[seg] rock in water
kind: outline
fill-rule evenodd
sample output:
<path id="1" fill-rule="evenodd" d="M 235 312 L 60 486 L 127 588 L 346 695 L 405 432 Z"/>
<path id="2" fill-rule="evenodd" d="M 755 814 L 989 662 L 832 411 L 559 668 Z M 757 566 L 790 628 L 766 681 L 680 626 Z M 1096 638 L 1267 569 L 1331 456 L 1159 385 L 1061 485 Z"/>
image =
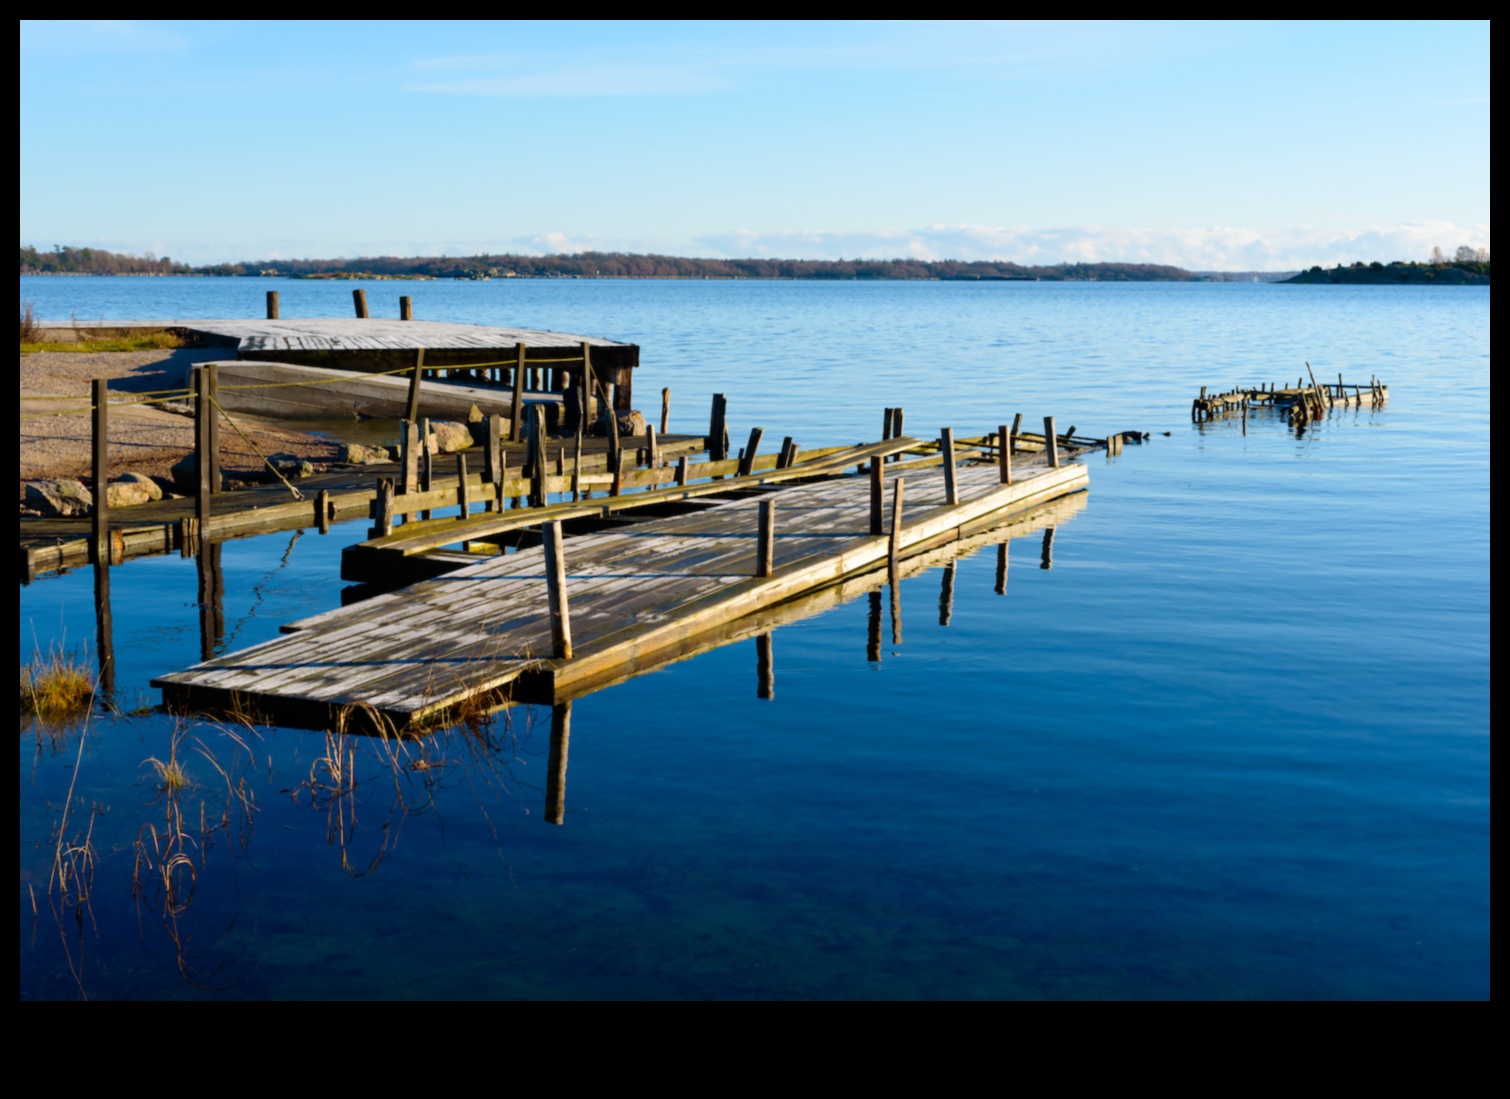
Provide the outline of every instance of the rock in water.
<path id="1" fill-rule="evenodd" d="M 91 491 L 78 480 L 51 480 L 47 481 L 28 482 L 25 487 L 24 506 L 41 514 L 51 516 L 70 517 L 83 516 L 92 513 L 94 500 Z"/>

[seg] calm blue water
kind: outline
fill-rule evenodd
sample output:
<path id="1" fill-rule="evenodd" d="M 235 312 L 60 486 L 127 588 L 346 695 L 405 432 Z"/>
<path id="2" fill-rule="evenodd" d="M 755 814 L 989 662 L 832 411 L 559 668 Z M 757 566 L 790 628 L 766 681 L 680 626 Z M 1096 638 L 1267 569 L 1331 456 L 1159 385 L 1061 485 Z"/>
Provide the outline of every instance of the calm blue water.
<path id="1" fill-rule="evenodd" d="M 550 711 L 520 706 L 485 730 L 437 735 L 395 770 L 372 741 L 353 744 L 355 793 L 299 790 L 328 748 L 323 734 L 263 728 L 244 752 L 212 726 L 179 728 L 193 787 L 176 799 L 198 843 L 202 805 L 213 843 L 187 849 L 198 876 L 181 912 L 131 890 L 137 838 L 173 811 L 142 761 L 167 757 L 176 724 L 165 716 L 96 717 L 84 737 L 68 837 L 93 822 L 94 873 L 88 909 L 50 910 L 47 877 L 81 734 L 20 733 L 21 997 L 439 997 L 1487 997 L 1489 993 L 1489 291 L 1477 289 L 1207 285 L 515 281 L 367 285 L 375 312 L 412 292 L 418 316 L 604 334 L 642 344 L 641 404 L 669 384 L 674 428 L 701 429 L 713 390 L 728 393 L 735 436 L 756 424 L 810 446 L 878 437 L 882 406 L 904 404 L 910 432 L 987 430 L 1018 411 L 1098 435 L 1129 429 L 1171 433 L 1092 464 L 1088 505 L 1056 531 L 1052 570 L 1039 569 L 1039 537 L 1013 540 L 1007 596 L 994 594 L 995 549 L 959 561 L 951 622 L 939 626 L 940 569 L 902 583 L 903 640 L 868 663 L 866 598 L 775 631 L 775 699 L 758 700 L 754 641 L 736 644 L 578 701 L 572 711 L 564 826 L 543 823 Z M 260 316 L 264 290 L 280 289 L 284 316 L 347 314 L 351 284 L 273 280 L 22 279 L 44 318 Z M 350 523 L 325 536 L 279 534 L 224 545 L 226 649 L 272 637 L 280 623 L 339 604 L 338 551 L 363 533 Z M 155 703 L 147 679 L 199 659 L 196 562 L 160 557 L 111 570 L 120 701 Z M 1392 386 L 1388 409 L 1338 412 L 1300 438 L 1275 418 L 1197 427 L 1187 413 L 1198 386 L 1297 378 L 1308 358 L 1321 379 L 1381 377 Z M 93 576 L 86 569 L 21 588 L 20 649 L 94 646 Z M 256 797 L 250 835 L 217 829 L 227 784 L 195 747 L 196 739 Z"/>

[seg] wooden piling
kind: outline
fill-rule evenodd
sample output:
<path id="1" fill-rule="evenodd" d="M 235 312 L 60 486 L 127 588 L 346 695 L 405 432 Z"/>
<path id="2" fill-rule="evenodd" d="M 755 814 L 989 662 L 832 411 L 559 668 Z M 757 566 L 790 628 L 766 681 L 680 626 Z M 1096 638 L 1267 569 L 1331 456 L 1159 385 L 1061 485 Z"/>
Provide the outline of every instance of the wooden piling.
<path id="1" fill-rule="evenodd" d="M 316 511 L 316 522 L 319 533 L 324 535 L 329 533 L 330 525 L 330 493 L 328 489 L 321 489 L 317 494 L 315 507 Z"/>
<path id="2" fill-rule="evenodd" d="M 998 426 L 998 454 L 999 480 L 1001 484 L 1008 485 L 1012 484 L 1012 451 L 1011 438 L 1007 425 L 1003 424 Z"/>
<path id="3" fill-rule="evenodd" d="M 401 475 L 400 492 L 408 494 L 418 491 L 419 477 L 419 450 L 421 443 L 418 422 L 413 418 L 401 421 L 402 433 L 400 451 Z"/>
<path id="4" fill-rule="evenodd" d="M 899 580 L 900 544 L 901 539 L 905 478 L 897 477 L 893 483 L 893 500 L 889 535 L 888 562 L 891 583 L 895 586 Z"/>
<path id="5" fill-rule="evenodd" d="M 516 363 L 512 380 L 512 400 L 510 416 L 510 440 L 516 442 L 520 440 L 523 426 L 524 394 L 524 381 L 526 358 L 526 345 L 519 341 L 516 345 Z"/>
<path id="6" fill-rule="evenodd" d="M 1058 468 L 1060 464 L 1055 426 L 1055 418 L 1051 416 L 1045 416 L 1044 422 L 1045 450 L 1048 457 L 1048 463 L 1051 468 Z"/>
<path id="7" fill-rule="evenodd" d="M 390 478 L 384 477 L 379 479 L 376 503 L 375 528 L 377 538 L 391 535 L 393 531 L 394 503 L 394 481 Z"/>
<path id="8" fill-rule="evenodd" d="M 660 432 L 663 436 L 669 433 L 669 387 L 664 387 L 661 392 L 662 399 L 660 425 Z"/>
<path id="9" fill-rule="evenodd" d="M 280 318 L 279 297 L 279 292 L 275 290 L 266 292 L 266 318 L 270 320 L 276 320 Z"/>
<path id="10" fill-rule="evenodd" d="M 774 542 L 775 502 L 769 499 L 759 501 L 758 516 L 758 535 L 756 575 L 762 577 L 768 577 L 772 575 L 774 560 Z"/>
<path id="11" fill-rule="evenodd" d="M 502 417 L 498 414 L 492 414 L 487 417 L 486 428 L 486 442 L 484 474 L 484 481 L 489 485 L 497 485 L 502 479 L 503 450 L 502 443 Z M 484 510 L 489 512 L 495 510 L 498 495 L 494 492 L 485 501 Z"/>
<path id="12" fill-rule="evenodd" d="M 796 448 L 793 437 L 789 436 L 784 438 L 778 454 L 777 469 L 787 469 L 793 462 L 793 456 Z"/>
<path id="13" fill-rule="evenodd" d="M 624 470 L 624 453 L 621 451 L 610 457 L 612 464 L 611 469 L 612 479 L 610 487 L 610 495 L 616 497 L 621 495 Z"/>
<path id="14" fill-rule="evenodd" d="M 109 564 L 109 511 L 108 492 L 109 478 L 108 445 L 108 381 L 104 378 L 96 378 L 91 381 L 92 409 L 92 485 L 93 505 L 91 535 L 91 551 L 95 563 Z"/>
<path id="15" fill-rule="evenodd" d="M 662 459 L 655 428 L 651 425 L 646 425 L 646 441 L 647 461 L 649 468 L 659 468 L 662 464 Z"/>
<path id="16" fill-rule="evenodd" d="M 888 441 L 891 437 L 894 408 L 890 407 L 886 407 L 883 411 L 883 428 L 881 438 L 882 441 Z"/>
<path id="17" fill-rule="evenodd" d="M 538 404 L 532 407 L 530 438 L 530 502 L 532 506 L 541 507 L 545 506 L 547 493 L 547 453 L 546 420 L 544 407 Z"/>
<path id="18" fill-rule="evenodd" d="M 740 476 L 749 476 L 753 470 L 753 466 L 758 448 L 763 436 L 763 428 L 756 427 L 751 430 L 748 443 L 742 454 L 738 471 Z"/>
<path id="19" fill-rule="evenodd" d="M 1020 433 L 1023 414 L 1019 412 L 1015 414 L 1011 430 L 1008 449 L 1009 451 L 1014 453 L 1017 439 Z"/>
<path id="20" fill-rule="evenodd" d="M 424 348 L 419 348 L 416 352 L 414 365 L 410 380 L 408 395 L 407 414 L 406 418 L 412 422 L 418 420 L 424 357 Z"/>
<path id="21" fill-rule="evenodd" d="M 883 515 L 884 505 L 884 480 L 883 457 L 872 457 L 869 463 L 870 495 L 870 533 L 875 536 L 884 533 L 884 519 Z"/>
<path id="22" fill-rule="evenodd" d="M 686 486 L 688 482 L 689 468 L 689 457 L 684 455 L 679 458 L 676 473 L 676 484 L 679 486 Z"/>
<path id="23" fill-rule="evenodd" d="M 553 521 L 542 524 L 553 659 L 572 659 L 572 645 L 567 594 L 562 530 L 560 521 Z"/>
<path id="24" fill-rule="evenodd" d="M 355 314 L 358 319 L 365 319 L 369 318 L 368 304 L 365 290 L 359 288 L 352 291 L 355 309 Z"/>
<path id="25" fill-rule="evenodd" d="M 579 422 L 574 439 L 574 447 L 572 471 L 572 496 L 574 502 L 579 501 L 581 497 L 582 487 L 581 483 L 583 443 L 585 424 Z"/>
<path id="26" fill-rule="evenodd" d="M 205 364 L 201 369 L 208 371 L 208 387 L 211 413 L 207 424 L 210 468 L 210 493 L 215 496 L 223 491 L 221 464 L 221 443 L 218 378 L 218 365 L 214 363 Z"/>
<path id="27" fill-rule="evenodd" d="M 727 432 L 727 402 L 724 394 L 714 393 L 712 400 L 707 448 L 711 461 L 726 460 L 728 455 Z"/>
<path id="28" fill-rule="evenodd" d="M 773 636 L 769 631 L 756 636 L 757 660 L 757 675 L 758 679 L 757 698 L 764 700 L 774 699 L 773 640 Z"/>
<path id="29" fill-rule="evenodd" d="M 958 475 L 955 458 L 954 436 L 953 427 L 943 427 L 940 436 L 940 449 L 943 460 L 946 504 L 950 506 L 957 506 L 959 502 L 958 483 Z"/>
<path id="30" fill-rule="evenodd" d="M 457 455 L 458 481 L 458 500 L 459 510 L 458 519 L 465 520 L 470 516 L 470 493 L 468 480 L 466 456 L 463 452 Z"/>
<path id="31" fill-rule="evenodd" d="M 399 297 L 400 317 L 401 321 L 413 321 L 412 297 L 407 295 Z"/>
<path id="32" fill-rule="evenodd" d="M 896 407 L 892 411 L 891 438 L 898 438 L 902 436 L 904 423 L 904 409 L 901 407 Z M 903 455 L 897 453 L 889 459 L 894 462 L 902 459 Z"/>
<path id="33" fill-rule="evenodd" d="M 205 366 L 195 369 L 195 424 L 196 480 L 195 515 L 200 532 L 207 530 L 211 512 L 212 472 L 211 422 L 213 415 L 210 386 L 211 374 Z"/>

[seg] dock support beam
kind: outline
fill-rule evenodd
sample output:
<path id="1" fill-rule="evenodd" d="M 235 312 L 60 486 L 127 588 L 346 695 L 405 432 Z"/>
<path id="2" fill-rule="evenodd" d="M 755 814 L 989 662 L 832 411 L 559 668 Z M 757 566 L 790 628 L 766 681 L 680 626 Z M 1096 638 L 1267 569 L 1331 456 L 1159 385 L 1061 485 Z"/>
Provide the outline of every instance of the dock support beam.
<path id="1" fill-rule="evenodd" d="M 510 417 L 510 440 L 516 442 L 520 441 L 523 422 L 523 400 L 525 373 L 526 345 L 522 342 L 516 344 L 516 361 L 512 381 L 512 399 Z"/>
<path id="2" fill-rule="evenodd" d="M 211 499 L 215 463 L 212 442 L 212 423 L 214 412 L 211 397 L 212 366 L 200 366 L 195 373 L 195 413 L 196 475 L 195 520 L 201 538 L 206 533 L 211 512 Z"/>
<path id="3" fill-rule="evenodd" d="M 759 519 L 756 575 L 762 577 L 772 576 L 774 560 L 775 501 L 767 499 L 759 502 Z"/>
<path id="4" fill-rule="evenodd" d="M 412 422 L 418 420 L 424 357 L 424 349 L 420 348 L 416 352 L 415 363 L 409 385 L 407 412 L 407 419 Z"/>
<path id="5" fill-rule="evenodd" d="M 108 500 L 109 468 L 108 459 L 108 384 L 105 378 L 92 379 L 92 444 L 93 508 L 91 549 L 94 563 L 108 565 L 110 558 Z"/>
<path id="6" fill-rule="evenodd" d="M 905 479 L 899 477 L 894 482 L 894 488 L 889 541 L 888 564 L 891 584 L 895 587 L 899 580 L 899 566 Z"/>
<path id="7" fill-rule="evenodd" d="M 946 502 L 947 506 L 957 506 L 959 502 L 958 484 L 954 442 L 954 433 L 952 427 L 943 427 L 940 433 L 940 449 L 943 460 Z"/>
<path id="8" fill-rule="evenodd" d="M 552 521 L 542 525 L 553 658 L 568 660 L 572 658 L 572 646 L 567 595 L 562 531 L 560 522 Z"/>

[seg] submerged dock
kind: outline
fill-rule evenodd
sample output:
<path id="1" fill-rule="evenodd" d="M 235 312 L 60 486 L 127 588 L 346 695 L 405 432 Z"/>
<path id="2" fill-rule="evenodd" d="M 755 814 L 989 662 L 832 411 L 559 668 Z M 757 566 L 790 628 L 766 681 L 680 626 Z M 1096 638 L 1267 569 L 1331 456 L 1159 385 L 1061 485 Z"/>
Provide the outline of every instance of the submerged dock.
<path id="1" fill-rule="evenodd" d="M 674 485 L 641 494 L 640 517 L 631 520 L 606 500 L 534 509 L 535 538 L 510 553 L 491 543 L 482 556 L 466 553 L 466 530 L 480 520 L 461 520 L 445 537 L 462 540 L 462 550 L 440 550 L 430 522 L 411 532 L 440 575 L 388 594 L 286 625 L 286 636 L 155 679 L 169 708 L 191 711 L 232 711 L 279 724 L 321 727 L 354 723 L 401 731 L 510 701 L 561 703 L 743 632 L 763 612 L 879 569 L 898 573 L 905 560 L 960 540 L 1087 487 L 1088 471 L 1079 462 L 1060 463 L 1057 445 L 1018 448 L 998 435 L 978 440 L 956 456 L 948 433 L 930 457 L 930 444 L 905 436 L 696 485 Z M 573 518 L 586 526 L 571 538 L 563 528 Z M 863 463 L 866 475 L 848 472 Z"/>

